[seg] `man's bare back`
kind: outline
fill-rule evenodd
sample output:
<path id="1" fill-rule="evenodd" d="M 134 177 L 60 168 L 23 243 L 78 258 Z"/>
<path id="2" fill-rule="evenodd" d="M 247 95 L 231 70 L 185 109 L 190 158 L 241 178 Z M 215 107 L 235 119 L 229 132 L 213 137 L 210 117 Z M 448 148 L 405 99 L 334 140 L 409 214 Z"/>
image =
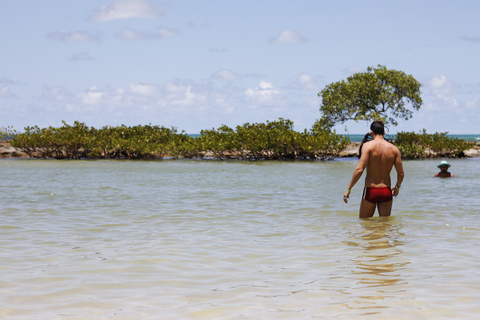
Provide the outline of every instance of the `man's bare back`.
<path id="1" fill-rule="evenodd" d="M 365 181 L 365 187 L 359 214 L 360 218 L 372 217 L 377 207 L 380 216 L 388 216 L 391 214 L 392 202 L 392 196 L 396 197 L 399 193 L 399 189 L 403 180 L 404 174 L 400 153 L 397 147 L 383 138 L 384 131 L 382 122 L 376 120 L 372 125 L 371 135 L 374 140 L 362 144 L 361 156 L 358 164 L 353 174 L 352 179 L 344 195 L 344 200 L 347 204 L 351 190 L 363 173 L 365 167 L 367 170 Z M 397 172 L 397 182 L 393 188 L 391 188 L 390 172 L 394 166 Z"/>
<path id="2" fill-rule="evenodd" d="M 375 139 L 366 143 L 363 147 L 363 153 L 366 155 L 360 160 L 359 165 L 366 165 L 367 174 L 365 180 L 365 187 L 390 187 L 391 185 L 390 172 L 397 159 L 400 159 L 400 153 L 397 147 L 391 143 L 384 140 L 383 136 L 377 135 Z"/>

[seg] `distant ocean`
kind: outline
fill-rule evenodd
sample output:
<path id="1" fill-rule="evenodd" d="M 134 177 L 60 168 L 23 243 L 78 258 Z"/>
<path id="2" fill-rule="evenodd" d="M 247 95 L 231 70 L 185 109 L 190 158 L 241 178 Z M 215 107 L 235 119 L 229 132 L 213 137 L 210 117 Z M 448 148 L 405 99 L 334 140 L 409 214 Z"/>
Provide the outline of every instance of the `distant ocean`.
<path id="1" fill-rule="evenodd" d="M 457 134 L 459 135 L 451 134 L 447 134 L 448 137 L 457 138 L 468 141 L 471 141 L 480 142 L 480 134 Z M 343 135 L 350 138 L 351 142 L 361 142 L 364 136 L 364 134 L 352 134 L 348 135 Z M 386 134 L 385 137 L 389 139 L 395 139 L 395 135 L 390 135 Z"/>
<path id="2" fill-rule="evenodd" d="M 459 134 L 457 135 L 451 134 L 446 135 L 449 137 L 458 138 L 463 140 L 470 141 L 480 142 L 480 134 Z M 342 136 L 344 136 L 349 137 L 351 142 L 361 142 L 364 136 L 364 134 L 347 134 Z M 196 138 L 202 136 L 199 134 L 187 134 L 190 136 Z M 388 135 L 387 133 L 386 137 L 389 139 L 394 139 L 396 135 Z"/>

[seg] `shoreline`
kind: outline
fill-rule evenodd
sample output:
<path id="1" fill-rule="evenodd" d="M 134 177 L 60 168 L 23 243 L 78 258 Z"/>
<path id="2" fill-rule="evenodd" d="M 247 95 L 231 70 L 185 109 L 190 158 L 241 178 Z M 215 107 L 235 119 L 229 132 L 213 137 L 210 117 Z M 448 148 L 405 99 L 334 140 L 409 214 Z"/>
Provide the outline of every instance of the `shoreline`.
<path id="1" fill-rule="evenodd" d="M 31 158 L 24 152 L 19 149 L 13 147 L 9 142 L 5 141 L 0 141 L 0 159 L 21 158 Z M 350 142 L 347 146 L 338 156 L 338 158 L 358 157 L 358 151 L 360 144 L 359 142 Z M 469 149 L 464 152 L 466 158 L 473 158 L 480 157 L 480 142 L 476 142 L 473 148 Z M 434 152 L 430 150 L 429 158 L 445 158 L 438 155 Z"/>

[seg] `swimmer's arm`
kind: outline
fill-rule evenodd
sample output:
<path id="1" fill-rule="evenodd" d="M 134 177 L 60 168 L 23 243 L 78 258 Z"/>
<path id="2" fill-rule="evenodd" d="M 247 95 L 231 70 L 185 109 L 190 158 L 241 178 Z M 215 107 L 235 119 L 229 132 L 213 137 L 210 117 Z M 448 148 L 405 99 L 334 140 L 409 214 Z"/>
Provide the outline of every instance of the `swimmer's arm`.
<path id="1" fill-rule="evenodd" d="M 398 151 L 396 156 L 394 165 L 397 173 L 397 181 L 395 185 L 396 186 L 400 187 L 403 181 L 404 177 L 404 173 L 403 164 L 402 164 L 400 152 Z M 394 188 L 396 187 L 392 188 L 393 194 L 393 196 L 397 196 L 399 192 L 399 188 Z"/>
<path id="2" fill-rule="evenodd" d="M 365 168 L 368 164 L 369 158 L 369 152 L 368 148 L 369 147 L 365 148 L 367 145 L 364 145 L 364 150 L 363 151 L 361 157 L 357 166 L 355 170 L 354 171 L 351 181 L 347 188 L 347 190 L 344 195 L 344 202 L 347 203 L 351 190 L 355 185 L 358 181 L 362 175 Z"/>

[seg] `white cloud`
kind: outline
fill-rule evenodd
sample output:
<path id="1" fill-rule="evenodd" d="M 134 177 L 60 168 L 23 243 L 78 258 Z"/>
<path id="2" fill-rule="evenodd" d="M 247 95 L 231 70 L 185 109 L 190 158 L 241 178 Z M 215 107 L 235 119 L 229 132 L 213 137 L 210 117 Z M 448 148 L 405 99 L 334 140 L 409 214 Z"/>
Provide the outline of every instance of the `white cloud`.
<path id="1" fill-rule="evenodd" d="M 10 99 L 17 98 L 19 97 L 11 91 L 10 87 L 11 85 L 15 85 L 19 84 L 15 81 L 7 78 L 1 78 L 0 81 L 0 98 L 6 99 Z"/>
<path id="2" fill-rule="evenodd" d="M 366 70 L 363 69 L 355 66 L 348 68 L 342 70 L 342 73 L 346 75 L 347 77 L 352 75 L 356 73 L 362 73 L 366 71 Z"/>
<path id="3" fill-rule="evenodd" d="M 92 42 L 99 41 L 100 39 L 100 32 L 96 31 L 91 32 L 87 31 L 74 31 L 70 32 L 51 32 L 47 34 L 47 38 L 50 39 L 57 40 L 65 42 Z"/>
<path id="4" fill-rule="evenodd" d="M 177 35 L 180 35 L 180 32 L 176 29 L 169 28 L 165 27 L 158 27 L 155 31 L 151 32 L 142 32 L 131 29 L 126 28 L 116 34 L 115 36 L 120 39 L 129 40 L 137 40 L 152 39 L 150 40 L 163 39 L 172 38 Z"/>
<path id="5" fill-rule="evenodd" d="M 477 98 L 472 98 L 474 99 L 467 100 L 467 103 L 466 101 L 465 105 L 467 109 L 475 110 L 479 110 L 480 108 L 480 100 Z"/>
<path id="6" fill-rule="evenodd" d="M 120 39 L 129 40 L 133 40 L 146 39 L 150 36 L 145 32 L 140 32 L 130 29 L 123 29 L 122 31 L 118 32 L 115 36 Z"/>
<path id="7" fill-rule="evenodd" d="M 152 95 L 157 92 L 157 88 L 155 85 L 149 84 L 140 83 L 136 83 L 134 84 L 130 84 L 129 87 L 131 92 L 135 94 L 145 95 L 146 96 Z M 123 93 L 123 89 L 118 92 Z"/>
<path id="8" fill-rule="evenodd" d="M 51 87 L 47 86 L 43 86 L 42 89 L 42 98 L 55 101 L 61 101 L 72 98 L 72 94 L 65 88 L 60 86 Z"/>
<path id="9" fill-rule="evenodd" d="M 150 18 L 162 16 L 168 8 L 164 5 L 158 5 L 154 4 L 150 1 L 142 0 L 114 0 L 113 2 L 101 6 L 90 15 L 91 20 L 100 22 L 117 20 L 121 19 L 138 18 Z"/>
<path id="10" fill-rule="evenodd" d="M 153 34 L 153 38 L 156 39 L 160 39 L 171 38 L 180 33 L 177 29 L 173 29 L 164 27 L 159 27 Z"/>
<path id="11" fill-rule="evenodd" d="M 296 43 L 307 42 L 307 39 L 302 37 L 302 36 L 295 31 L 288 29 L 286 29 L 277 37 L 270 40 L 271 43 Z"/>
<path id="12" fill-rule="evenodd" d="M 12 92 L 8 86 L 2 86 L 4 87 L 0 87 L 0 98 L 8 99 L 17 98 L 17 95 L 16 95 Z"/>
<path id="13" fill-rule="evenodd" d="M 224 94 L 220 93 L 217 93 L 212 95 L 212 102 L 213 100 L 215 106 L 218 106 L 221 110 L 223 114 L 231 114 L 234 112 L 235 108 L 230 104 L 228 99 Z"/>
<path id="14" fill-rule="evenodd" d="M 304 90 L 320 90 L 320 87 L 316 80 L 310 75 L 306 73 L 301 73 L 303 74 L 298 75 L 294 82 L 289 86 L 291 89 Z"/>
<path id="15" fill-rule="evenodd" d="M 258 87 L 254 88 L 249 88 L 245 90 L 244 94 L 246 99 L 252 102 L 254 104 L 250 107 L 256 108 L 262 105 L 271 105 L 276 102 L 276 98 L 281 96 L 282 94 L 280 90 L 276 88 L 270 83 L 265 81 L 261 81 Z"/>
<path id="16" fill-rule="evenodd" d="M 238 77 L 235 73 L 230 70 L 226 69 L 222 69 L 212 74 L 211 78 L 213 79 L 217 79 L 227 81 L 233 81 L 237 79 Z"/>
<path id="17" fill-rule="evenodd" d="M 198 93 L 191 84 L 168 82 L 165 89 L 168 99 L 168 104 L 176 106 L 184 106 L 182 107 L 192 106 L 199 102 L 199 106 L 204 103 L 207 99 L 206 95 L 201 93 L 199 89 Z"/>
<path id="18" fill-rule="evenodd" d="M 434 94 L 434 98 L 424 105 L 426 109 L 432 111 L 438 111 L 440 110 L 452 112 L 452 111 L 456 112 L 460 111 L 462 103 L 458 101 L 458 96 L 459 86 L 452 81 L 448 79 L 445 75 L 440 75 L 438 76 L 434 76 L 429 79 L 426 84 L 426 88 Z"/>
<path id="19" fill-rule="evenodd" d="M 453 110 L 458 109 L 459 105 L 459 103 L 457 99 L 453 97 L 447 97 L 441 96 L 440 95 L 439 100 L 443 102 L 442 104 L 444 108 Z"/>
<path id="20" fill-rule="evenodd" d="M 172 112 L 174 108 L 176 112 L 180 111 L 205 109 L 211 106 L 211 102 L 216 100 L 204 86 L 187 81 L 174 81 L 161 85 L 157 85 L 149 83 L 131 83 L 125 87 L 109 88 L 103 88 L 91 87 L 84 92 L 72 96 L 68 102 L 69 110 L 80 112 L 80 110 L 91 110 L 94 105 L 98 111 L 103 110 L 114 110 L 126 112 L 136 112 L 133 110 L 152 110 L 157 111 L 162 110 Z M 44 95 L 58 101 L 58 97 L 61 90 L 56 88 L 52 88 L 45 91 Z M 222 102 L 224 108 L 228 107 Z"/>
<path id="21" fill-rule="evenodd" d="M 50 125 L 59 118 L 69 122 L 76 120 L 86 122 L 89 126 L 100 127 L 106 125 L 135 125 L 141 123 L 155 123 L 168 126 L 177 126 L 192 133 L 214 126 L 223 124 L 234 126 L 249 122 L 263 122 L 281 117 L 294 120 L 297 125 L 303 122 L 310 126 L 319 111 L 316 105 L 312 107 L 302 98 L 303 92 L 296 91 L 295 107 L 286 108 L 289 104 L 284 93 L 267 80 L 259 81 L 252 86 L 241 85 L 245 81 L 252 81 L 225 68 L 215 73 L 221 79 L 227 79 L 228 82 L 214 82 L 212 78 L 199 81 L 179 79 L 159 84 L 148 82 L 133 82 L 120 86 L 93 86 L 81 91 L 74 91 L 62 86 L 44 86 L 40 97 L 35 98 L 35 105 L 39 107 L 32 111 L 35 124 L 41 126 Z M 9 113 L 11 118 L 21 122 L 19 106 L 15 106 L 15 113 Z M 308 84 L 312 77 L 300 75 L 298 81 Z"/>
<path id="22" fill-rule="evenodd" d="M 7 112 L 11 112 L 13 108 L 12 105 L 8 104 L 2 105 L 4 104 L 0 104 L 0 110 Z"/>
<path id="23" fill-rule="evenodd" d="M 80 100 L 83 104 L 88 105 L 98 104 L 101 102 L 102 98 L 105 94 L 101 91 L 99 90 L 95 87 L 90 87 L 86 92 L 82 93 L 78 96 Z"/>
<path id="24" fill-rule="evenodd" d="M 313 78 L 310 75 L 306 74 L 301 74 L 298 78 L 300 83 L 304 84 L 308 84 L 313 82 Z"/>
<path id="25" fill-rule="evenodd" d="M 431 90 L 436 94 L 438 95 L 442 95 L 455 92 L 457 91 L 458 86 L 453 83 L 453 81 L 448 80 L 446 76 L 444 75 L 441 75 L 437 76 L 433 76 L 427 83 L 427 87 Z"/>

